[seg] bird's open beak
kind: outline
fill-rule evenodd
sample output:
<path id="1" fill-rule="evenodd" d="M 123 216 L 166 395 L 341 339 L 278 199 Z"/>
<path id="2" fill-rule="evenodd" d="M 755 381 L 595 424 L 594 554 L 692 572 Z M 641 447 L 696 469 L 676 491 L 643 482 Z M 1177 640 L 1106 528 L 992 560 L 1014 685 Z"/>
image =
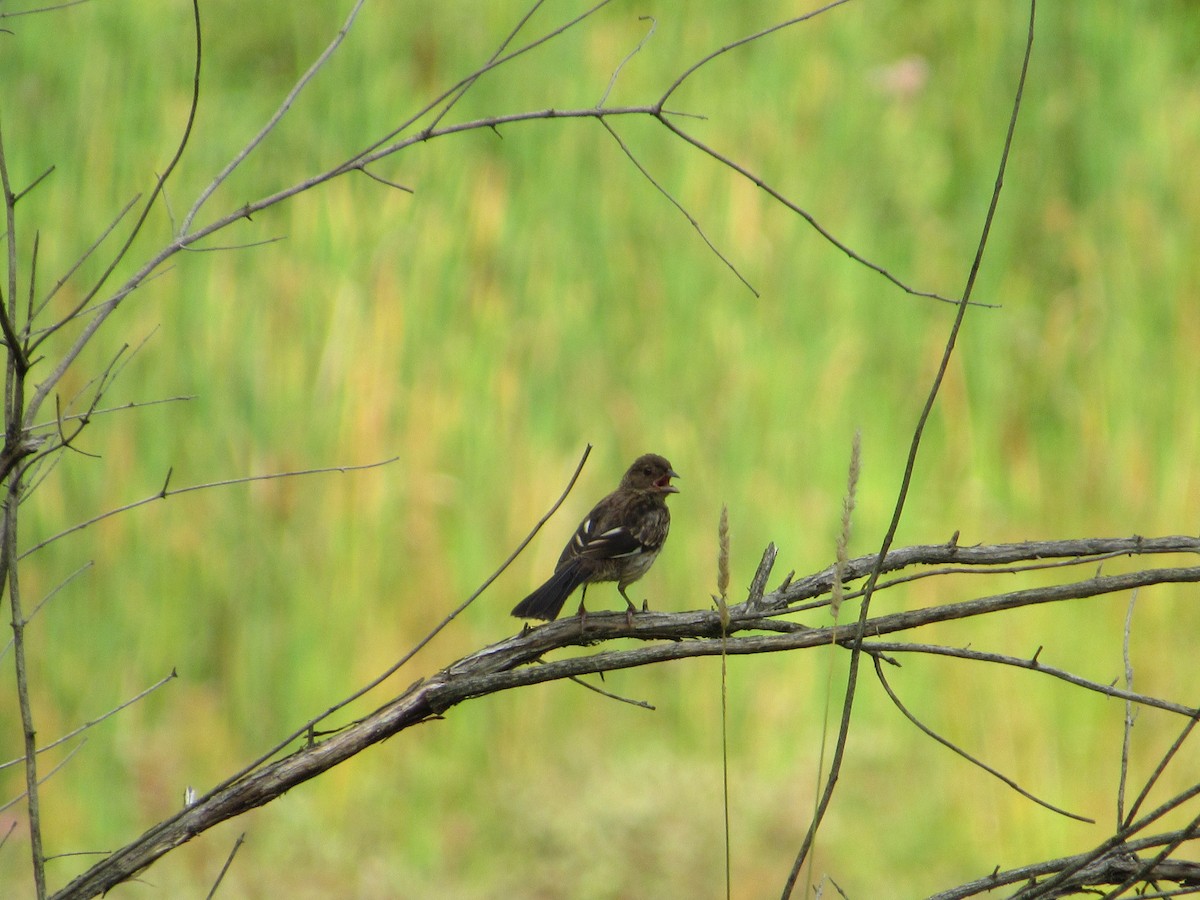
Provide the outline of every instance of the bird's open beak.
<path id="1" fill-rule="evenodd" d="M 655 482 L 655 486 L 664 493 L 678 493 L 680 489 L 676 486 L 671 484 L 670 481 L 673 478 L 680 478 L 681 476 L 671 468 L 664 476 Z"/>

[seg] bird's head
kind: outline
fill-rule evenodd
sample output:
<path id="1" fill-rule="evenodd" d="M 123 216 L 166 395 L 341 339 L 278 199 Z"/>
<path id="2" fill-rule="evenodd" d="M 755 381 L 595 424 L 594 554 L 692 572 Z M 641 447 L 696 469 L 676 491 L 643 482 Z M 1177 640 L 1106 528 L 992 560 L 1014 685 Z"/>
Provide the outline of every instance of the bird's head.
<path id="1" fill-rule="evenodd" d="M 665 458 L 656 454 L 646 454 L 641 456 L 630 466 L 622 480 L 621 487 L 656 492 L 664 494 L 679 492 L 679 488 L 671 483 L 671 479 L 680 477 Z"/>

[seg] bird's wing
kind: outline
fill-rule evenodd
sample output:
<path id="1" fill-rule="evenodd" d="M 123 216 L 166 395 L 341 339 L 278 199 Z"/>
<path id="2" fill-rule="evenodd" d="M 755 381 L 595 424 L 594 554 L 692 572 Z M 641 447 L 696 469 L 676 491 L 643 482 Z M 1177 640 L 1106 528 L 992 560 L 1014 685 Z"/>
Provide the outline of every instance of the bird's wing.
<path id="1" fill-rule="evenodd" d="M 607 509 L 596 508 L 579 526 L 564 552 L 563 561 L 572 557 L 596 560 L 617 559 L 660 549 L 669 523 L 669 514 L 662 504 L 635 504 L 641 508 L 634 510 L 625 510 L 626 515 L 611 515 Z"/>

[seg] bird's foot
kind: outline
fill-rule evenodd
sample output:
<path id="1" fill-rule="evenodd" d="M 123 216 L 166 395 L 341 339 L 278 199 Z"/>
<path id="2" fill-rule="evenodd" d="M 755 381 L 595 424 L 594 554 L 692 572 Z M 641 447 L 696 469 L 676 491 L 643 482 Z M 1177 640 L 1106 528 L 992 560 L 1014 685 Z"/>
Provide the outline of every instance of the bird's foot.
<path id="1" fill-rule="evenodd" d="M 637 610 L 636 606 L 632 602 L 624 593 L 621 594 L 627 605 L 627 608 L 625 612 L 627 627 L 632 628 L 633 622 L 633 617 Z"/>

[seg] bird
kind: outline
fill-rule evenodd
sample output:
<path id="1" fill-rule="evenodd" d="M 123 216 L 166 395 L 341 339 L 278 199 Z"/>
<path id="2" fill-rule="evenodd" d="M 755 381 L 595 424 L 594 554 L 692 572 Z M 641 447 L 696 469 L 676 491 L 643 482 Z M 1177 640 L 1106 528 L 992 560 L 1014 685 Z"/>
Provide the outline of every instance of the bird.
<path id="1" fill-rule="evenodd" d="M 585 598 L 587 585 L 594 582 L 615 582 L 628 607 L 627 616 L 637 610 L 625 591 L 627 587 L 646 573 L 660 553 L 669 531 L 670 515 L 665 501 L 668 495 L 680 491 L 670 480 L 681 477 L 664 457 L 650 453 L 638 457 L 624 474 L 617 489 L 598 502 L 582 521 L 563 551 L 550 578 L 521 601 L 511 612 L 514 617 L 553 621 L 573 591 L 582 584 Z M 581 598 L 579 616 L 587 615 Z"/>

